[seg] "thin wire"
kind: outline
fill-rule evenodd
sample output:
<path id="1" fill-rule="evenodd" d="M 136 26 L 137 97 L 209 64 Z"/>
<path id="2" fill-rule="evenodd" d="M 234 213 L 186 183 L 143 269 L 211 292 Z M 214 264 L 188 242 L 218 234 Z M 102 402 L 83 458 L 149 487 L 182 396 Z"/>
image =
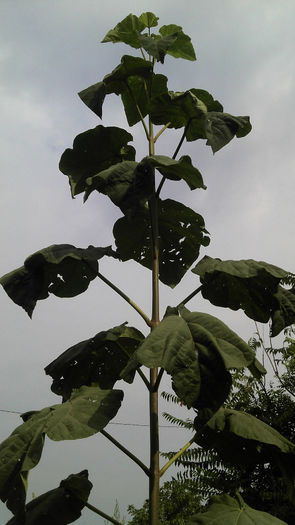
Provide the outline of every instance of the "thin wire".
<path id="1" fill-rule="evenodd" d="M 111 422 L 108 424 L 124 426 L 149 427 L 149 425 L 147 424 L 126 423 L 121 422 Z M 23 413 L 24 412 L 20 412 L 11 410 L 0 409 L 0 412 L 17 414 L 19 415 Z M 172 425 L 160 425 L 161 428 L 176 428 L 178 429 L 182 427 L 176 427 Z"/>

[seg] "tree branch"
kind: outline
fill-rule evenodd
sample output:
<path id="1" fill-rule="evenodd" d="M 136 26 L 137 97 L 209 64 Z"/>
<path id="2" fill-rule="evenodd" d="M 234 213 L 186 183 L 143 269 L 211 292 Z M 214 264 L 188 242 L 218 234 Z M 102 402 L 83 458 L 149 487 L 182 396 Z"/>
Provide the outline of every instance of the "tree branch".
<path id="1" fill-rule="evenodd" d="M 160 471 L 160 476 L 162 476 L 171 465 L 192 445 L 195 440 L 195 436 L 181 449 L 164 465 Z"/>
<path id="2" fill-rule="evenodd" d="M 178 304 L 176 308 L 178 308 L 183 305 L 184 305 L 189 301 L 196 295 L 201 291 L 202 287 L 202 285 L 195 290 L 188 296 Z"/>
<path id="3" fill-rule="evenodd" d="M 138 305 L 131 300 L 127 295 L 116 286 L 104 276 L 99 272 L 98 271 L 97 276 L 111 288 L 135 309 L 137 312 L 144 320 L 149 327 L 151 327 L 151 321 L 146 314 L 142 311 Z"/>
<path id="4" fill-rule="evenodd" d="M 119 522 L 114 518 L 108 515 L 102 511 L 98 509 L 94 506 L 87 502 L 85 502 L 82 500 L 85 506 L 86 507 L 95 513 L 102 517 L 106 519 L 110 522 L 115 525 L 124 525 L 120 522 Z"/>
<path id="5" fill-rule="evenodd" d="M 114 438 L 104 430 L 99 431 L 103 435 L 132 460 L 143 470 L 148 477 L 150 476 L 150 472 L 149 470 L 144 463 L 140 460 L 126 448 L 121 444 Z"/>

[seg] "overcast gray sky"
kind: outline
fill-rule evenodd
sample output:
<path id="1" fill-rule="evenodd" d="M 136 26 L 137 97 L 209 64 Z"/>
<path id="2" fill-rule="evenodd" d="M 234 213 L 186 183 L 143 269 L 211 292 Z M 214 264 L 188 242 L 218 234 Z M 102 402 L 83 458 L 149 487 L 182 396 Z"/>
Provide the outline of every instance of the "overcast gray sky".
<path id="1" fill-rule="evenodd" d="M 194 87 L 206 89 L 223 104 L 225 111 L 234 115 L 250 115 L 253 129 L 246 138 L 235 140 L 214 156 L 204 142 L 184 144 L 182 154 L 190 154 L 203 176 L 208 191 L 189 192 L 184 186 L 166 185 L 165 194 L 176 197 L 203 215 L 211 237 L 211 245 L 200 253 L 223 259 L 252 258 L 269 262 L 290 271 L 295 271 L 294 225 L 295 58 L 294 25 L 295 5 L 293 0 L 206 0 L 182 1 L 54 0 L 0 0 L 0 110 L 1 220 L 0 233 L 2 251 L 0 270 L 1 275 L 21 266 L 28 255 L 54 243 L 69 243 L 79 247 L 104 246 L 112 243 L 112 226 L 119 213 L 103 196 L 93 195 L 84 206 L 81 197 L 71 200 L 67 178 L 57 170 L 60 156 L 77 134 L 98 124 L 98 120 L 78 98 L 77 92 L 100 80 L 117 66 L 123 53 L 134 53 L 125 45 L 99 44 L 107 31 L 128 14 L 152 11 L 160 18 L 160 24 L 178 23 L 191 38 L 197 53 L 197 63 L 168 58 L 158 70 L 169 77 L 169 89 L 179 91 Z M 141 319 L 100 282 L 94 281 L 85 294 L 73 299 L 63 300 L 52 297 L 38 304 L 32 320 L 1 291 L 1 352 L 0 409 L 24 412 L 57 403 L 58 399 L 50 390 L 50 381 L 42 369 L 68 347 L 99 332 L 128 320 L 131 324 L 145 331 Z M 50 490 L 71 473 L 87 468 L 94 485 L 90 501 L 111 514 L 117 497 L 123 513 L 129 503 L 140 505 L 147 495 L 147 483 L 140 471 L 99 435 L 85 440 L 59 443 L 47 441 L 40 464 L 30 475 L 29 496 Z M 103 260 L 99 268 L 149 313 L 150 309 L 150 277 L 148 271 L 130 262 L 124 264 Z M 125 389 L 124 405 L 114 421 L 123 423 L 144 424 L 148 421 L 146 393 L 140 382 Z M 218 315 L 246 340 L 253 334 L 253 323 L 238 312 L 230 312 L 212 307 L 197 297 L 188 307 Z M 147 460 L 147 427 L 112 425 L 109 432 L 142 457 Z M 174 292 L 161 286 L 162 313 L 167 304 L 176 304 L 199 284 L 195 276 L 189 272 Z M 113 94 L 105 104 L 102 124 L 127 127 L 118 98 Z M 162 429 L 161 448 L 165 450 L 180 447 L 190 436 L 178 429 Z M 18 415 L 0 412 L 0 440 L 5 439 L 20 422 Z M 172 155 L 178 138 L 171 132 L 157 142 L 157 153 Z M 137 148 L 139 161 L 147 152 L 140 126 L 131 129 Z M 87 509 L 76 523 L 87 525 L 104 523 Z M 10 515 L 1 503 L 0 522 L 5 522 Z"/>

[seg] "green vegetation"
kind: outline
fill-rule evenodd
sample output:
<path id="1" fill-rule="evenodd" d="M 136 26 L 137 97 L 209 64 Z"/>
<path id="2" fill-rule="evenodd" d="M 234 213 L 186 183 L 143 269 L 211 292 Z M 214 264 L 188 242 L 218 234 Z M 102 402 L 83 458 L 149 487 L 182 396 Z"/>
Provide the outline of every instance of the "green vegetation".
<path id="1" fill-rule="evenodd" d="M 85 202 L 92 192 L 106 195 L 123 213 L 113 226 L 114 246 L 79 248 L 67 244 L 49 246 L 29 256 L 21 267 L 2 277 L 1 283 L 10 298 L 31 316 L 38 302 L 52 294 L 58 297 L 73 297 L 85 291 L 94 279 L 100 279 L 132 307 L 146 323 L 149 333 L 145 334 L 126 324 L 107 328 L 68 349 L 45 368 L 53 380 L 52 390 L 61 397 L 61 403 L 23 415 L 23 422 L 0 446 L 0 497 L 15 516 L 11 523 L 44 524 L 53 522 L 63 525 L 77 520 L 84 505 L 115 525 L 120 522 L 87 502 L 91 486 L 86 472 L 70 476 L 71 482 L 62 482 L 63 492 L 58 504 L 50 492 L 25 505 L 29 471 L 39 463 L 46 437 L 58 441 L 84 438 L 100 432 L 141 468 L 149 480 L 149 525 L 160 524 L 160 477 L 180 454 L 175 454 L 161 470 L 159 458 L 158 394 L 164 372 L 171 377 L 173 389 L 182 402 L 197 411 L 192 438 L 183 450 L 195 442 L 206 450 L 213 449 L 233 463 L 260 464 L 261 458 L 276 466 L 292 497 L 294 485 L 295 445 L 266 423 L 243 411 L 230 409 L 224 405 L 231 391 L 232 374 L 246 367 L 259 380 L 265 375 L 265 368 L 257 361 L 254 350 L 218 318 L 202 312 L 191 312 L 184 306 L 198 293 L 214 305 L 243 310 L 248 317 L 260 322 L 271 322 L 273 336 L 295 321 L 295 290 L 284 285 L 288 272 L 265 262 L 251 260 L 223 261 L 206 256 L 197 262 L 201 248 L 209 245 L 210 238 L 202 216 L 180 202 L 168 198 L 163 200 L 161 192 L 166 181 L 185 182 L 190 191 L 202 191 L 206 188 L 201 174 L 188 155 L 178 156 L 185 141 L 205 140 L 214 154 L 235 138 L 242 138 L 252 130 L 248 116 L 233 116 L 223 110 L 223 106 L 206 91 L 194 87 L 182 92 L 168 90 L 166 76 L 156 71 L 157 65 L 164 64 L 166 55 L 193 61 L 196 57 L 190 37 L 176 24 L 160 26 L 157 34 L 158 18 L 152 13 L 144 13 L 139 17 L 130 14 L 107 33 L 102 42 L 123 42 L 138 52 L 139 56 L 124 55 L 119 65 L 100 81 L 79 93 L 81 100 L 101 119 L 104 99 L 111 94 L 120 95 L 129 126 L 141 125 L 146 143 L 146 157 L 137 160 L 131 132 L 115 126 L 106 127 L 100 124 L 78 135 L 60 158 L 60 169 L 68 178 L 72 197 L 83 193 Z M 124 393 L 116 387 L 119 379 L 131 383 L 138 373 L 149 400 L 150 428 L 150 464 L 146 465 L 104 429 L 120 409 Z M 240 493 L 217 496 L 205 513 L 200 514 L 198 494 L 186 523 L 198 524 L 214 522 L 244 525 L 250 520 L 257 525 L 281 523 L 278 519 L 247 506 Z M 151 271 L 152 292 L 151 315 L 140 308 L 121 288 L 101 274 L 99 261 L 107 256 L 122 261 L 132 260 Z M 164 319 L 160 318 L 159 281 L 173 289 L 193 264 L 191 293 L 179 303 L 167 307 Z M 179 142 L 171 157 L 156 154 L 155 146 L 168 129 L 181 131 Z M 75 512 L 66 504 L 70 497 L 76 502 Z M 166 487 L 162 489 L 162 498 L 167 496 Z M 163 519 L 171 519 L 169 512 Z"/>

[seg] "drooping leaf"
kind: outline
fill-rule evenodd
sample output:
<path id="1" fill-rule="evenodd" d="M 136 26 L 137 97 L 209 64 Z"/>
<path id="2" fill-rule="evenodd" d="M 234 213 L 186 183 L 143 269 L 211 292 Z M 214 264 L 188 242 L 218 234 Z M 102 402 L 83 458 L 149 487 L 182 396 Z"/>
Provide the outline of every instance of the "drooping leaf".
<path id="1" fill-rule="evenodd" d="M 32 412 L 24 415 L 24 423 L 16 428 L 10 436 L 0 444 L 0 497 L 10 510 L 17 515 L 23 513 L 27 488 L 26 483 L 27 473 L 38 464 L 42 453 L 45 433 L 53 441 L 79 439 L 90 436 L 102 430 L 116 414 L 120 407 L 123 396 L 123 392 L 119 390 L 102 390 L 98 387 L 82 386 L 79 390 L 75 390 L 65 403 L 48 407 L 36 412 Z"/>
<path id="2" fill-rule="evenodd" d="M 160 155 L 154 155 L 146 158 L 147 162 L 153 167 L 157 169 L 162 175 L 169 179 L 174 180 L 178 180 L 182 179 L 186 181 L 191 190 L 198 188 L 206 189 L 206 186 L 204 185 L 202 176 L 198 169 L 193 166 L 190 156 L 182 156 L 178 161 L 166 156 Z"/>
<path id="3" fill-rule="evenodd" d="M 276 291 L 275 296 L 279 304 L 279 308 L 274 311 L 272 315 L 272 322 L 271 335 L 274 336 L 278 335 L 284 328 L 291 325 L 295 323 L 295 289 L 293 288 L 289 290 L 282 287 L 278 285 L 277 293 Z"/>
<path id="4" fill-rule="evenodd" d="M 89 189 L 85 194 L 86 198 L 94 189 L 109 196 L 113 203 L 119 207 L 125 213 L 131 209 L 136 210 L 144 204 L 151 195 L 153 187 L 152 169 L 144 158 L 143 161 L 139 163 L 131 161 L 126 161 L 116 164 L 94 176 L 87 179 Z"/>
<path id="5" fill-rule="evenodd" d="M 169 199 L 159 202 L 159 241 L 161 258 L 160 259 L 160 279 L 163 283 L 173 287 L 178 283 L 199 254 L 200 245 L 209 245 L 209 238 L 205 235 L 208 233 L 205 227 L 203 218 L 192 210 L 181 203 Z M 147 209 L 142 209 L 131 220 L 126 217 L 120 219 L 115 223 L 113 231 L 120 259 L 125 260 L 133 259 L 148 268 L 152 269 L 152 259 L 150 238 L 151 234 L 149 214 Z M 130 233 L 132 227 L 132 236 Z"/>
<path id="6" fill-rule="evenodd" d="M 160 61 L 163 65 L 165 56 L 170 47 L 176 42 L 178 34 L 177 33 L 173 33 L 163 37 L 162 38 L 158 36 L 145 34 L 139 35 L 139 41 L 141 46 L 149 55 L 153 57 L 158 61 Z"/>
<path id="7" fill-rule="evenodd" d="M 85 505 L 83 502 L 87 502 L 92 487 L 92 483 L 88 479 L 88 471 L 84 470 L 77 474 L 72 474 L 60 483 L 59 487 L 49 491 L 35 498 L 25 506 L 25 521 L 26 525 L 56 525 L 66 525 L 75 521 L 81 516 L 81 512 Z M 14 517 L 6 525 L 19 525 L 19 520 Z"/>
<path id="8" fill-rule="evenodd" d="M 105 255 L 115 257 L 117 256 L 110 247 L 98 248 L 90 246 L 86 249 L 77 248 L 71 245 L 64 244 L 62 245 L 53 245 L 36 252 L 28 257 L 25 261 L 23 266 L 3 276 L 0 280 L 0 282 L 8 295 L 15 303 L 23 307 L 30 317 L 31 317 L 37 301 L 48 297 L 51 293 L 59 297 L 73 297 L 83 292 L 88 288 L 90 281 L 94 279 L 97 275 L 98 269 L 98 260 Z"/>
<path id="9" fill-rule="evenodd" d="M 140 19 L 135 15 L 129 14 L 120 22 L 112 29 L 108 32 L 102 41 L 102 43 L 111 42 L 115 43 L 122 42 L 134 48 L 138 49 L 140 46 L 138 36 L 141 31 L 147 27 L 145 24 L 146 21 L 144 17 Z"/>
<path id="10" fill-rule="evenodd" d="M 251 131 L 252 127 L 248 116 L 241 116 L 235 117 L 226 113 L 215 112 L 211 112 L 207 114 L 205 121 L 205 126 L 207 141 L 207 145 L 211 146 L 213 153 L 215 153 L 231 141 L 235 137 L 240 138 L 246 136 Z"/>
<path id="11" fill-rule="evenodd" d="M 151 12 L 145 12 L 140 15 L 139 20 L 144 26 L 146 28 L 156 27 L 158 24 L 158 19 L 159 19 L 156 15 Z"/>
<path id="12" fill-rule="evenodd" d="M 249 367 L 255 362 L 255 353 L 251 347 L 246 343 L 224 323 L 214 316 L 205 313 L 197 312 L 191 312 L 182 306 L 180 313 L 187 323 L 190 329 L 196 345 L 200 344 L 215 349 L 221 357 L 227 370 Z"/>
<path id="13" fill-rule="evenodd" d="M 149 100 L 163 93 L 167 93 L 167 78 L 163 75 L 153 73 L 153 67 L 150 61 L 135 56 L 124 55 L 121 60 L 121 64 L 115 68 L 112 72 L 104 77 L 102 81 L 95 84 L 81 91 L 79 95 L 82 101 L 97 115 L 102 118 L 102 108 L 106 95 L 114 93 L 121 96 L 128 122 L 130 126 L 134 125 L 147 115 L 148 111 Z"/>
<path id="14" fill-rule="evenodd" d="M 160 124 L 167 125 L 171 128 L 176 128 L 186 127 L 186 137 L 187 141 L 193 141 L 199 139 L 207 139 L 206 144 L 211 146 L 213 153 L 219 150 L 235 137 L 239 138 L 245 136 L 251 131 L 251 125 L 248 117 L 235 117 L 223 112 L 223 108 L 219 102 L 214 100 L 212 96 L 205 91 L 192 88 L 186 92 L 176 93 L 171 92 L 163 93 L 156 97 L 151 101 L 150 108 L 151 118 L 154 124 Z"/>
<path id="15" fill-rule="evenodd" d="M 220 408 L 218 412 L 207 422 L 205 426 L 199 428 L 198 419 L 196 418 L 195 423 L 198 434 L 196 439 L 197 443 L 206 448 L 214 448 L 223 459 L 232 464 L 245 464 L 254 466 L 258 463 L 263 463 L 280 458 L 281 461 L 286 461 L 295 466 L 295 445 L 288 440 L 273 428 L 255 417 L 247 413 L 226 408 Z"/>
<path id="16" fill-rule="evenodd" d="M 75 138 L 73 144 L 73 149 L 66 149 L 61 157 L 59 167 L 62 173 L 68 176 L 72 194 L 73 197 L 87 189 L 86 179 L 111 166 L 125 160 L 134 160 L 135 156 L 135 151 L 133 147 L 127 145 L 128 142 L 132 140 L 132 135 L 123 129 L 116 127 L 105 127 L 101 125 L 82 133 Z"/>
<path id="17" fill-rule="evenodd" d="M 38 463 L 42 453 L 44 442 L 44 434 L 48 414 L 43 413 L 37 420 L 30 419 L 15 429 L 9 438 L 8 438 L 0 444 L 0 498 L 15 515 L 23 515 L 26 496 L 26 480 L 28 471 L 35 467 Z"/>
<path id="18" fill-rule="evenodd" d="M 90 436 L 102 430 L 117 413 L 121 405 L 124 393 L 120 390 L 102 390 L 96 386 L 83 386 L 77 390 L 74 390 L 70 398 L 64 403 L 43 410 L 51 410 L 46 425 L 46 433 L 50 439 L 55 441 L 79 439 Z"/>
<path id="19" fill-rule="evenodd" d="M 256 510 L 247 505 L 239 493 L 234 497 L 227 494 L 223 494 L 218 496 L 213 496 L 206 511 L 202 513 L 192 516 L 187 523 L 187 525 L 217 525 L 221 524 L 232 525 L 287 525 L 286 523 L 268 513 Z"/>
<path id="20" fill-rule="evenodd" d="M 168 48 L 167 53 L 172 56 L 176 58 L 181 58 L 193 61 L 195 61 L 196 57 L 194 49 L 189 36 L 184 33 L 181 26 L 172 24 L 168 25 L 165 25 L 160 28 L 159 31 L 161 35 L 166 37 L 172 34 L 176 33 L 177 35 L 176 41 Z"/>
<path id="21" fill-rule="evenodd" d="M 280 281 L 288 274 L 285 270 L 264 262 L 259 262 L 252 260 L 230 261 L 223 261 L 206 256 L 191 270 L 201 277 L 202 289 L 202 296 L 217 306 L 229 307 L 234 310 L 243 309 L 247 316 L 265 324 L 271 317 L 273 321 L 272 336 L 278 335 L 279 331 L 295 319 L 295 303 L 293 297 L 293 293 L 278 286 Z"/>
<path id="22" fill-rule="evenodd" d="M 149 368 L 160 367 L 164 368 L 169 375 L 171 375 L 172 385 L 178 397 L 181 399 L 190 407 L 194 405 L 198 398 L 200 386 L 200 376 L 197 353 L 195 347 L 192 337 L 185 321 L 178 316 L 172 315 L 162 320 L 158 326 L 149 334 L 134 354 L 126 368 L 122 373 L 123 378 L 138 363 Z"/>
<path id="23" fill-rule="evenodd" d="M 133 327 L 128 327 L 123 324 L 106 331 L 98 333 L 94 337 L 79 343 L 71 347 L 63 353 L 45 368 L 45 372 L 53 378 L 53 382 L 51 387 L 52 391 L 58 395 L 62 395 L 64 401 L 69 398 L 73 390 L 84 385 L 89 386 L 95 382 L 102 389 L 112 389 L 116 381 L 120 379 L 120 374 L 122 370 L 126 365 L 129 359 L 144 338 L 143 334 Z M 127 378 L 128 382 L 132 382 L 134 375 L 133 373 Z"/>

